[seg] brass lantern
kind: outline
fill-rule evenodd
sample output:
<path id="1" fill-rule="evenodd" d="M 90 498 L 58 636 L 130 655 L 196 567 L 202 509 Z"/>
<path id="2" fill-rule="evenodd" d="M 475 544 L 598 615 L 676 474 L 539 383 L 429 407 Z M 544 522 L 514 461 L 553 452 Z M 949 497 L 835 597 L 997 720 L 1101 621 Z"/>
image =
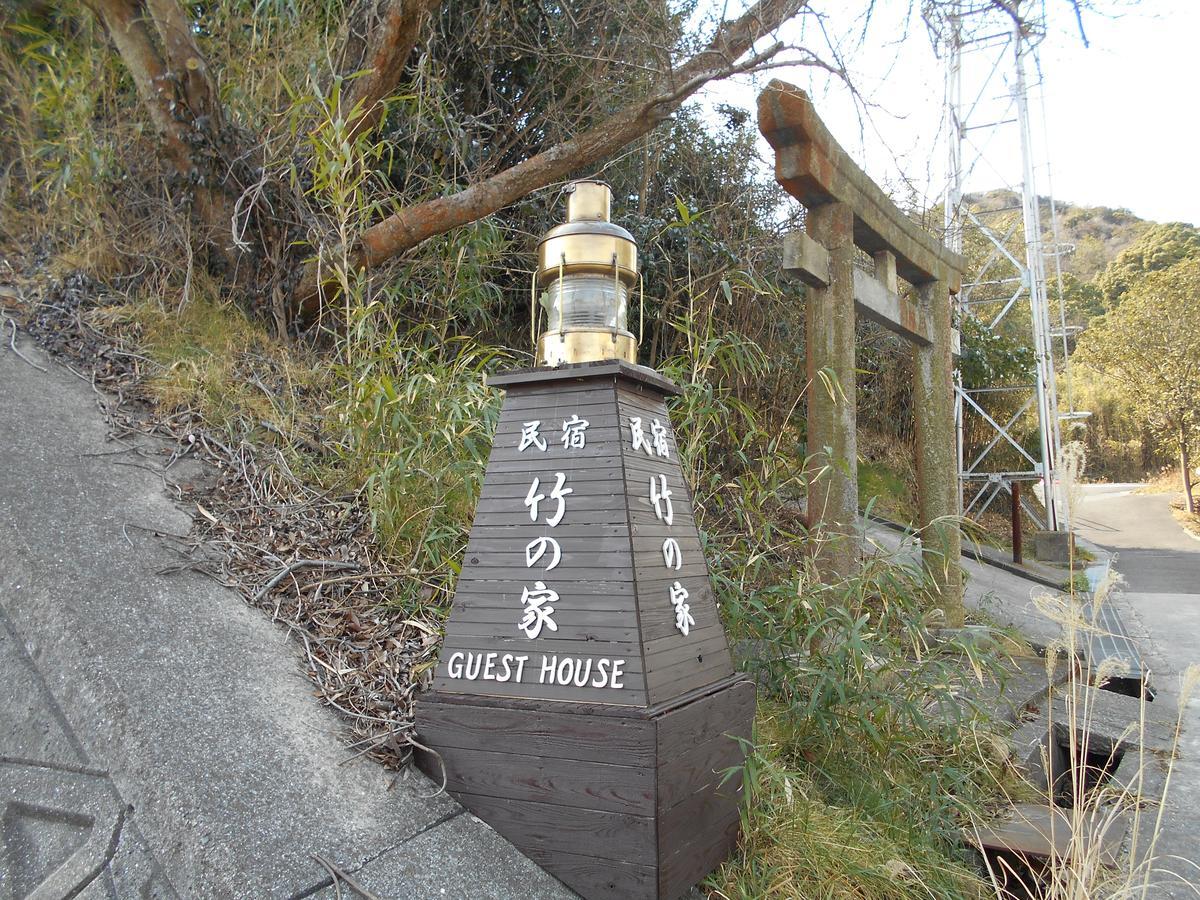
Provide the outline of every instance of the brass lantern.
<path id="1" fill-rule="evenodd" d="M 537 364 L 545 367 L 618 358 L 637 364 L 637 340 L 627 327 L 629 299 L 638 278 L 637 246 L 630 232 L 610 222 L 611 191 L 607 184 L 595 181 L 578 181 L 567 187 L 567 221 L 549 231 L 539 243 L 534 292 L 541 291 L 541 302 L 547 314 L 547 328 L 537 341 Z"/>

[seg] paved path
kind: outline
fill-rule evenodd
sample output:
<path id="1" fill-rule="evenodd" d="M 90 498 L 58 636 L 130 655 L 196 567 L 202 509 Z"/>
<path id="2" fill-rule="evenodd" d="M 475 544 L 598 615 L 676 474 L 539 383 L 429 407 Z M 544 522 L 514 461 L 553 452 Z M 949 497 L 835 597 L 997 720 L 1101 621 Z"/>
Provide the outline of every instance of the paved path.
<path id="1" fill-rule="evenodd" d="M 330 878 L 311 854 L 326 856 L 379 896 L 413 898 L 568 898 L 570 893 L 416 773 L 399 776 L 346 750 L 337 717 L 317 704 L 291 641 L 237 595 L 194 573 L 157 574 L 178 560 L 146 528 L 184 535 L 191 519 L 168 498 L 155 467 L 109 440 L 92 388 L 24 343 L 21 351 L 46 371 L 32 368 L 8 349 L 0 348 L 0 763 L 0 897 L 224 897 L 271 898 L 334 897 Z M 169 474 L 187 478 L 177 465 Z"/>
<path id="2" fill-rule="evenodd" d="M 1200 542 L 1188 536 L 1171 514 L 1168 494 L 1136 494 L 1137 484 L 1086 485 L 1075 522 L 1080 536 L 1116 554 L 1115 568 L 1125 576 L 1126 588 L 1120 602 L 1122 617 L 1150 666 L 1152 683 L 1159 691 L 1155 704 L 1178 705 L 1180 677 L 1189 664 L 1200 663 Z M 1200 696 L 1193 695 L 1184 713 L 1185 726 L 1164 821 L 1165 832 L 1158 846 L 1166 870 L 1200 885 Z M 1151 897 L 1200 897 L 1200 891 L 1179 885 L 1165 872 Z"/>

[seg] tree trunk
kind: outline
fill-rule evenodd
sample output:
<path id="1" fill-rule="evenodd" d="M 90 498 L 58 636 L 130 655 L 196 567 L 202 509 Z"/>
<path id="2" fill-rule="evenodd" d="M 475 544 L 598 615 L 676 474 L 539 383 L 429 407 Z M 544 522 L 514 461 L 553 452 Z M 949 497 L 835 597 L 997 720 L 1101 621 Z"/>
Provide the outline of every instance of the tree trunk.
<path id="1" fill-rule="evenodd" d="M 348 27 L 341 67 L 343 78 L 362 72 L 348 84 L 344 108 L 348 113 L 357 106 L 360 111 L 350 127 L 350 140 L 378 126 L 385 112 L 384 99 L 395 90 L 401 79 L 408 60 L 420 36 L 422 27 L 430 12 L 441 5 L 439 0 L 386 0 L 380 8 L 374 3 L 359 3 Z"/>
<path id="2" fill-rule="evenodd" d="M 232 263 L 230 242 L 230 219 L 235 204 L 224 183 L 229 169 L 219 163 L 219 147 L 228 137 L 224 132 L 224 119 L 216 90 L 194 39 L 189 20 L 176 0 L 147 0 L 145 10 L 137 0 L 85 0 L 106 28 L 131 76 L 141 102 L 148 111 L 165 156 L 192 195 L 197 220 L 205 231 L 204 242 L 215 247 Z M 148 24 L 159 34 L 157 42 Z"/>
<path id="3" fill-rule="evenodd" d="M 1191 478 L 1190 463 L 1190 456 L 1188 442 L 1188 434 L 1185 425 L 1181 422 L 1179 429 L 1180 463 L 1186 508 L 1188 513 L 1194 515 L 1196 511 Z"/>

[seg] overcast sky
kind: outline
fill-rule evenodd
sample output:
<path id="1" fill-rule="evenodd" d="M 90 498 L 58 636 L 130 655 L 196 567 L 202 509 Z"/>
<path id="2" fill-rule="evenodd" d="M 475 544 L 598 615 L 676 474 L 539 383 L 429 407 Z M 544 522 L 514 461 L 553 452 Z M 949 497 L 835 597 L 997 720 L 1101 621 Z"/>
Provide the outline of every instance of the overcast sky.
<path id="1" fill-rule="evenodd" d="M 1200 222 L 1200 125 L 1200 0 L 1149 0 L 1110 9 L 1117 15 L 1084 14 L 1083 26 L 1091 46 L 1084 47 L 1069 0 L 1046 0 L 1050 28 L 1037 53 L 1042 72 L 1029 71 L 1039 193 L 1082 205 L 1123 207 L 1148 220 Z M 841 0 L 814 0 L 812 7 L 827 17 L 803 16 L 780 35 L 786 42 L 814 48 L 831 57 L 828 35 L 867 104 L 858 103 L 840 82 L 813 68 L 778 69 L 709 89 L 702 103 L 729 102 L 752 109 L 759 89 L 772 76 L 806 88 L 834 136 L 876 180 L 898 196 L 909 193 L 937 203 L 945 185 L 946 142 L 942 120 L 945 68 L 936 56 L 924 23 L 909 18 L 910 0 L 877 0 L 870 23 L 858 19 L 866 3 Z M 970 132 L 973 140 L 990 142 L 980 152 L 966 148 L 966 165 L 978 158 L 965 189 L 1019 188 L 1021 177 L 1016 128 L 1012 125 Z M 985 74 L 995 71 L 972 124 L 1011 117 L 1011 57 L 996 50 L 977 50 L 964 60 L 964 96 L 979 94 Z"/>

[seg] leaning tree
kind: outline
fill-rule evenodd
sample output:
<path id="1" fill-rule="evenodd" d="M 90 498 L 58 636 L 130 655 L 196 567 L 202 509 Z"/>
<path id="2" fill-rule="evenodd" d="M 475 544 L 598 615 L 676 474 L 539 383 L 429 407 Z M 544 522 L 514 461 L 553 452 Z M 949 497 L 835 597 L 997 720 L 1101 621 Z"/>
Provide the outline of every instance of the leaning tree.
<path id="1" fill-rule="evenodd" d="M 787 60 L 789 64 L 825 65 L 815 54 L 770 38 L 782 24 L 802 11 L 807 0 L 758 0 L 737 18 L 707 22 L 693 3 L 675 4 L 661 0 L 545 4 L 492 0 L 375 0 L 247 3 L 236 0 L 82 0 L 98 19 L 123 63 L 156 142 L 171 197 L 191 218 L 190 239 L 203 259 L 260 311 L 271 311 L 280 329 L 312 320 L 333 293 L 410 253 L 426 241 L 501 210 L 540 188 L 592 169 L 656 128 L 708 82 Z M 235 46 L 250 28 L 289 28 L 289 16 L 320 17 L 322 41 L 301 85 L 280 73 L 274 93 L 259 91 L 250 104 L 238 80 Z M 371 194 L 352 221 L 335 213 L 349 173 L 349 183 Z M 325 115 L 320 121 L 292 116 L 304 91 L 318 98 Z"/>

